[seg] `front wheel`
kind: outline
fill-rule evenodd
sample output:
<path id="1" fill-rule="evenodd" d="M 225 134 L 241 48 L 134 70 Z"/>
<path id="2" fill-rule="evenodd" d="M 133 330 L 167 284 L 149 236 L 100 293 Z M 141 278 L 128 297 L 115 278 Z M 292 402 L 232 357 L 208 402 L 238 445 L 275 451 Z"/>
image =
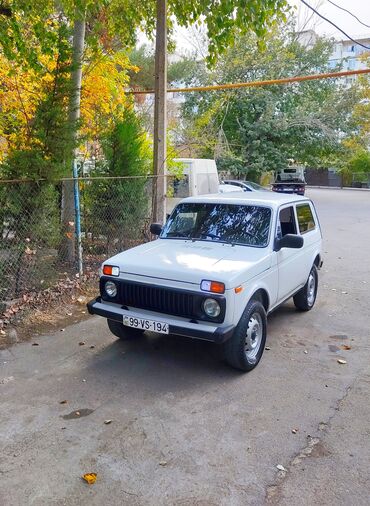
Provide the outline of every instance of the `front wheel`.
<path id="1" fill-rule="evenodd" d="M 136 338 L 143 334 L 144 330 L 142 329 L 138 329 L 132 328 L 125 326 L 121 323 L 113 320 L 108 319 L 107 321 L 109 329 L 114 335 L 122 340 L 131 340 Z"/>
<path id="2" fill-rule="evenodd" d="M 235 368 L 239 369 L 246 372 L 251 370 L 257 365 L 261 358 L 264 350 L 266 339 L 267 320 L 265 310 L 261 302 L 253 300 L 248 303 L 232 337 L 223 345 L 224 357 L 228 364 Z"/>
<path id="3" fill-rule="evenodd" d="M 317 269 L 315 265 L 313 265 L 306 283 L 302 289 L 294 295 L 293 300 L 295 305 L 298 310 L 303 311 L 307 311 L 311 310 L 315 303 L 316 298 L 317 294 L 318 284 L 318 274 Z"/>

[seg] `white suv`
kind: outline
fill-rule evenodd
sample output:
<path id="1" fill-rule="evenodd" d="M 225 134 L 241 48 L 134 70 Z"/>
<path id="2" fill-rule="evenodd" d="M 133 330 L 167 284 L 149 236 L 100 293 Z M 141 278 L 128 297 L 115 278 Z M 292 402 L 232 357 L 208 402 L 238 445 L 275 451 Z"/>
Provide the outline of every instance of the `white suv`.
<path id="1" fill-rule="evenodd" d="M 308 198 L 290 195 L 262 192 L 246 192 L 200 196 L 185 199 L 178 204 L 164 226 L 152 224 L 151 231 L 158 239 L 118 254 L 103 263 L 100 281 L 100 296 L 88 304 L 88 312 L 106 317 L 112 333 L 122 339 L 129 339 L 147 331 L 185 336 L 214 342 L 222 345 L 225 358 L 230 365 L 247 372 L 257 365 L 263 353 L 266 339 L 266 315 L 292 296 L 297 309 L 304 311 L 310 310 L 315 302 L 318 284 L 318 270 L 322 265 L 321 252 L 322 237 L 318 218 L 313 204 Z"/>

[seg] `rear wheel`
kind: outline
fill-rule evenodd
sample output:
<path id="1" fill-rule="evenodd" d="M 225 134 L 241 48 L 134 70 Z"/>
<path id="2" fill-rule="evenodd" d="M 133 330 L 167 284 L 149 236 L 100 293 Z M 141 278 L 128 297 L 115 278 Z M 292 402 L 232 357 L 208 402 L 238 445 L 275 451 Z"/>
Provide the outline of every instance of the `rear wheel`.
<path id="1" fill-rule="evenodd" d="M 107 321 L 109 329 L 114 335 L 120 339 L 125 340 L 131 340 L 136 338 L 140 336 L 144 333 L 144 329 L 136 329 L 125 326 L 121 323 L 113 320 L 108 319 Z"/>
<path id="2" fill-rule="evenodd" d="M 304 286 L 293 298 L 294 303 L 297 309 L 303 311 L 309 311 L 314 306 L 317 294 L 318 284 L 318 274 L 317 269 L 315 265 L 313 265 L 306 283 Z"/>
<path id="3" fill-rule="evenodd" d="M 266 339 L 266 334 L 267 324 L 266 313 L 264 308 L 260 301 L 252 300 L 248 304 L 235 330 L 233 335 L 223 346 L 224 357 L 228 364 L 235 368 L 239 369 L 246 372 L 252 370 L 257 365 L 261 358 L 264 350 Z"/>

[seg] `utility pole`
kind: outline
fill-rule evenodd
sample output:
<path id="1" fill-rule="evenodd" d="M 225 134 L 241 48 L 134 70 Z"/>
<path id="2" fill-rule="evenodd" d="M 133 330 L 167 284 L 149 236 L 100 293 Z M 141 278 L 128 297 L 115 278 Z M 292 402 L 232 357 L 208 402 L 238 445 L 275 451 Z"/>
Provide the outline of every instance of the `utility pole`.
<path id="1" fill-rule="evenodd" d="M 79 275 L 82 275 L 82 252 L 80 222 L 79 194 L 77 166 L 77 157 L 78 151 L 76 146 L 78 135 L 77 129 L 80 116 L 81 87 L 82 77 L 82 66 L 85 38 L 85 11 L 76 8 L 73 33 L 73 48 L 72 61 L 71 84 L 71 92 L 69 108 L 69 122 L 71 130 L 71 142 L 73 146 L 72 161 L 72 167 L 73 181 L 68 180 L 63 182 L 62 195 L 62 220 L 64 235 L 64 239 L 62 247 L 62 252 L 64 259 L 71 263 L 75 261 L 75 241 L 72 234 L 75 234 L 77 247 Z"/>
<path id="2" fill-rule="evenodd" d="M 154 134 L 153 161 L 153 193 L 152 212 L 153 222 L 165 223 L 165 202 L 167 186 L 166 181 L 166 141 L 167 119 L 167 0 L 157 0 L 156 44 L 155 57 L 155 75 Z"/>

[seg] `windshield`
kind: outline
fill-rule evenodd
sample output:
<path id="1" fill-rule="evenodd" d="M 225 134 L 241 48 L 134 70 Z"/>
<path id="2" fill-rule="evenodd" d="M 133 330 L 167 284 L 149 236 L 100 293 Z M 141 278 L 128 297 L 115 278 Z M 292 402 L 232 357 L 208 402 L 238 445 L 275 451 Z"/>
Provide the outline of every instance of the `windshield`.
<path id="1" fill-rule="evenodd" d="M 271 215 L 271 209 L 260 206 L 229 204 L 182 203 L 175 208 L 167 222 L 161 234 L 161 238 L 202 240 L 244 245 L 258 247 L 265 247 L 268 243 Z"/>

